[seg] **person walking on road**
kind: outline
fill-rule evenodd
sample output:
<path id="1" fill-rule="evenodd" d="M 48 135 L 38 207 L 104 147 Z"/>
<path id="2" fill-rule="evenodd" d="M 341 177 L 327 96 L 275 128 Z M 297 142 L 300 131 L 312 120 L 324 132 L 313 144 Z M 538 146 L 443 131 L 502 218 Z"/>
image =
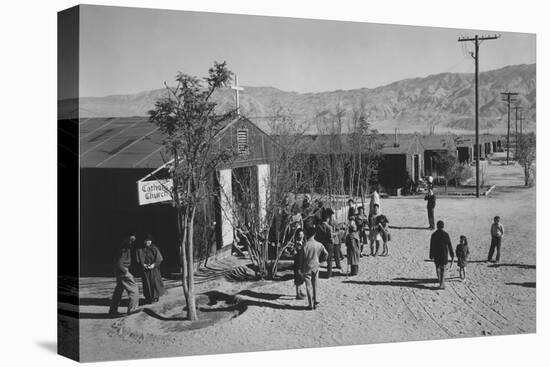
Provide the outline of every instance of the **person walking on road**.
<path id="1" fill-rule="evenodd" d="M 131 235 L 126 239 L 124 240 L 117 252 L 115 263 L 115 269 L 116 285 L 113 294 L 109 310 L 109 315 L 118 315 L 118 308 L 124 291 L 127 292 L 129 299 L 127 314 L 129 315 L 136 312 L 139 304 L 139 289 L 133 275 L 131 274 L 129 270 L 132 263 L 132 249 L 136 239 L 135 235 Z"/>
<path id="2" fill-rule="evenodd" d="M 466 267 L 468 258 L 470 253 L 466 236 L 461 235 L 459 239 L 460 241 L 456 248 L 455 253 L 457 258 L 457 262 L 460 280 L 465 280 L 466 276 L 465 267 Z"/>
<path id="3" fill-rule="evenodd" d="M 427 194 L 424 199 L 425 200 L 427 201 L 427 209 L 429 225 L 429 229 L 432 230 L 435 228 L 434 223 L 434 211 L 436 203 L 436 197 L 434 192 L 432 188 L 430 188 Z"/>
<path id="4" fill-rule="evenodd" d="M 306 290 L 308 303 L 308 309 L 311 310 L 316 309 L 317 305 L 320 303 L 318 297 L 318 279 L 320 262 L 326 261 L 328 254 L 323 245 L 315 240 L 315 227 L 306 226 L 304 230 L 306 237 L 306 241 L 301 251 L 302 266 L 301 267 L 302 272 L 306 286 Z"/>
<path id="5" fill-rule="evenodd" d="M 445 274 L 449 256 L 450 254 L 452 262 L 454 258 L 454 254 L 450 238 L 447 232 L 443 230 L 444 226 L 444 222 L 440 220 L 437 223 L 437 230 L 431 235 L 429 256 L 434 262 L 439 283 L 440 283 L 440 289 L 445 289 Z"/>

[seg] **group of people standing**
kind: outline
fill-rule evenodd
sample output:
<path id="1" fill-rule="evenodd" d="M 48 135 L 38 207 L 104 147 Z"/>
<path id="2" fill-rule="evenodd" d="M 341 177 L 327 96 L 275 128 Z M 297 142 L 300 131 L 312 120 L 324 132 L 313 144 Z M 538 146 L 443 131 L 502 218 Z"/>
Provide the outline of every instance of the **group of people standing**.
<path id="1" fill-rule="evenodd" d="M 117 251 L 115 258 L 115 269 L 116 285 L 113 294 L 111 303 L 108 314 L 117 315 L 119 306 L 123 292 L 126 291 L 129 299 L 127 314 L 131 314 L 138 311 L 139 301 L 139 289 L 136 281 L 134 275 L 140 275 L 142 280 L 143 292 L 145 299 L 145 303 L 149 304 L 157 302 L 164 292 L 164 288 L 160 268 L 163 258 L 158 246 L 154 245 L 152 236 L 147 235 L 143 242 L 143 246 L 136 248 L 136 235 L 129 235 L 122 243 Z"/>
<path id="2" fill-rule="evenodd" d="M 316 309 L 319 303 L 317 288 L 319 276 L 320 263 L 327 261 L 326 277 L 331 278 L 333 269 L 333 261 L 342 274 L 341 260 L 345 259 L 340 248 L 345 245 L 348 269 L 347 276 L 358 275 L 360 257 L 369 255 L 364 248 L 370 248 L 370 256 L 378 256 L 382 244 L 381 256 L 388 256 L 388 244 L 390 240 L 389 221 L 385 215 L 381 214 L 379 194 L 375 189 L 370 197 L 369 212 L 366 216 L 364 206 L 356 206 L 353 199 L 348 200 L 348 222 L 336 225 L 333 210 L 326 206 L 319 200 L 315 209 L 311 202 L 311 196 L 305 193 L 301 206 L 296 203 L 292 206 L 290 215 L 283 210 L 274 218 L 275 224 L 269 236 L 269 241 L 292 241 L 291 251 L 294 257 L 294 281 L 297 299 L 307 299 L 309 309 Z M 145 303 L 155 303 L 164 292 L 160 266 L 163 260 L 162 254 L 149 235 L 145 238 L 141 247 L 135 249 L 136 237 L 131 234 L 121 245 L 117 253 L 115 264 L 116 285 L 109 310 L 109 314 L 118 314 L 118 308 L 123 292 L 127 292 L 129 297 L 128 314 L 137 312 L 139 301 L 139 290 L 134 275 L 140 275 L 142 279 Z M 431 235 L 429 257 L 435 264 L 437 276 L 441 289 L 445 289 L 445 277 L 450 254 L 451 260 L 451 268 L 456 253 L 460 279 L 466 279 L 465 269 L 469 253 L 467 237 L 461 234 L 459 242 L 454 252 L 448 233 L 444 229 L 444 222 L 440 220 L 437 224 L 437 230 Z M 496 250 L 496 262 L 500 261 L 500 250 L 504 229 L 497 215 L 491 227 L 491 246 L 487 261 L 491 261 Z M 434 229 L 434 217 L 435 197 L 433 187 L 429 187 L 425 198 L 428 202 L 428 213 L 430 229 Z M 305 282 L 306 294 L 303 293 L 301 287 Z"/>
<path id="3" fill-rule="evenodd" d="M 352 199 L 348 200 L 348 222 L 336 225 L 333 210 L 324 206 L 322 201 L 318 201 L 315 209 L 311 204 L 311 197 L 308 193 L 304 195 L 301 206 L 295 204 L 292 208 L 292 214 L 289 218 L 288 227 L 293 234 L 294 274 L 294 282 L 296 289 L 296 299 L 303 299 L 307 297 L 309 309 L 315 309 L 319 302 L 317 295 L 317 288 L 320 263 L 327 262 L 326 278 L 331 278 L 333 271 L 333 265 L 342 272 L 341 260 L 345 259 L 340 248 L 345 245 L 348 268 L 347 275 L 353 276 L 358 274 L 360 257 L 366 255 L 364 249 L 369 244 L 372 256 L 377 256 L 382 243 L 381 256 L 387 256 L 390 237 L 387 217 L 380 213 L 380 198 L 378 192 L 374 191 L 371 197 L 368 216 L 364 214 L 364 207 L 360 206 L 356 208 Z M 301 286 L 305 282 L 306 294 L 301 291 Z M 287 238 L 283 233 L 280 238 Z"/>

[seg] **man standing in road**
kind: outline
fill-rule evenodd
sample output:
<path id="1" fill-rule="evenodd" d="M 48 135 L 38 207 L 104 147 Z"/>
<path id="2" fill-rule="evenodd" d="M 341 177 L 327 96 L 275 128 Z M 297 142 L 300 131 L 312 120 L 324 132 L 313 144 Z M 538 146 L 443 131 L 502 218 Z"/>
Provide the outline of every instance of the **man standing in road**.
<path id="1" fill-rule="evenodd" d="M 327 208 L 323 210 L 322 217 L 322 223 L 315 225 L 315 240 L 319 242 L 323 245 L 326 250 L 328 254 L 327 263 L 327 272 L 326 276 L 328 280 L 332 275 L 332 265 L 333 259 L 336 263 L 336 268 L 341 270 L 340 255 L 340 251 L 335 251 L 335 246 L 339 246 L 339 244 L 334 244 L 333 228 L 329 223 L 330 218 L 334 212 L 331 208 Z"/>
<path id="2" fill-rule="evenodd" d="M 454 258 L 454 254 L 450 238 L 447 232 L 443 230 L 444 226 L 444 222 L 440 220 L 437 223 L 437 230 L 432 234 L 430 244 L 430 253 L 429 255 L 430 259 L 434 261 L 437 275 L 440 285 L 440 289 L 445 289 L 445 273 L 448 262 L 449 254 L 450 254 L 452 262 Z"/>
<path id="3" fill-rule="evenodd" d="M 315 233 L 315 227 L 305 226 L 304 230 L 306 237 L 306 241 L 301 250 L 302 254 L 301 258 L 303 262 L 301 268 L 302 273 L 305 281 L 308 303 L 308 309 L 311 310 L 316 308 L 319 303 L 317 296 L 317 287 L 320 262 L 322 262 L 326 260 L 329 255 L 322 244 L 314 239 Z"/>
<path id="4" fill-rule="evenodd" d="M 435 228 L 434 223 L 434 210 L 436 203 L 436 199 L 435 194 L 432 188 L 430 188 L 427 194 L 424 199 L 427 201 L 427 208 L 429 224 L 429 229 L 432 230 Z"/>

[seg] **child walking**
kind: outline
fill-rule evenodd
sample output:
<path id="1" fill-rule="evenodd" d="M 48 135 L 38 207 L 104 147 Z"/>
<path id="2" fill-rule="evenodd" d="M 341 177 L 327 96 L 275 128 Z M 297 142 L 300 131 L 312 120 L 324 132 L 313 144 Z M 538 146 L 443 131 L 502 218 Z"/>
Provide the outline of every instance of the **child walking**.
<path id="1" fill-rule="evenodd" d="M 459 274 L 460 279 L 464 280 L 466 277 L 465 269 L 467 261 L 469 255 L 469 251 L 468 244 L 466 236 L 462 235 L 460 237 L 460 241 L 456 248 L 455 252 L 457 257 L 457 262 Z"/>

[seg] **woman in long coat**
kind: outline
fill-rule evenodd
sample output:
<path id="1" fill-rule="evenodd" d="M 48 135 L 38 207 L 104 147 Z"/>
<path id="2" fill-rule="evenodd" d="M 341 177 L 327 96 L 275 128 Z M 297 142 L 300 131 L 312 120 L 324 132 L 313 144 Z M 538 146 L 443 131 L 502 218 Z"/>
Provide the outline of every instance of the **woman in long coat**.
<path id="1" fill-rule="evenodd" d="M 347 256 L 347 262 L 351 269 L 350 275 L 357 275 L 358 273 L 360 253 L 360 239 L 355 220 L 350 220 L 349 231 L 345 239 Z"/>
<path id="2" fill-rule="evenodd" d="M 158 247 L 154 245 L 152 237 L 149 234 L 145 239 L 143 248 L 139 248 L 136 254 L 136 258 L 138 265 L 142 268 L 141 276 L 142 274 L 143 292 L 147 304 L 157 302 L 159 298 L 164 292 L 163 282 L 160 270 L 160 265 L 163 259 L 162 255 Z"/>

